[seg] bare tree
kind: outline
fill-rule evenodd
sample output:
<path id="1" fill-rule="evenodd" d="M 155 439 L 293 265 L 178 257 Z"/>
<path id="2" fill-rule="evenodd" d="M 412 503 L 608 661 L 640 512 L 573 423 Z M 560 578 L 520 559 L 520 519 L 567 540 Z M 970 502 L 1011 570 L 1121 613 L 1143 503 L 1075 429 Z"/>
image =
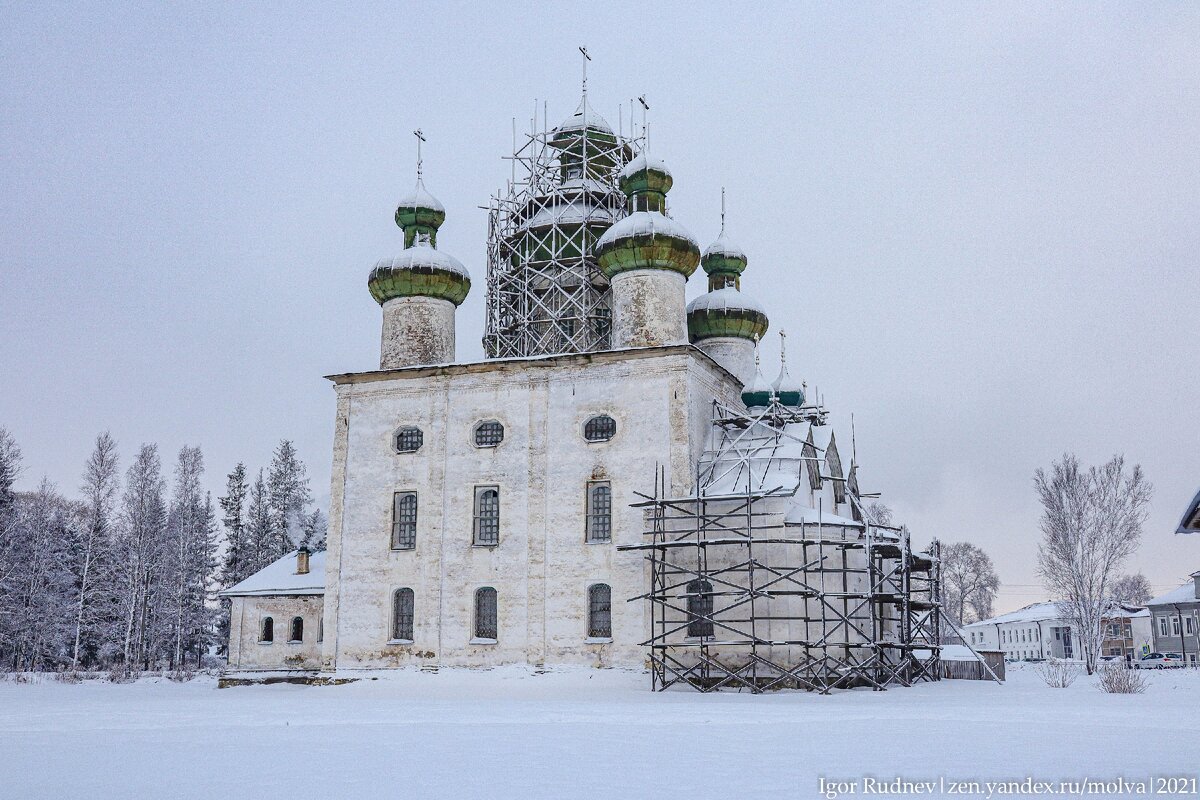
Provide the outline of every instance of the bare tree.
<path id="1" fill-rule="evenodd" d="M 894 514 L 890 507 L 879 501 L 871 501 L 865 505 L 864 510 L 871 524 L 883 526 L 891 526 L 894 522 Z"/>
<path id="2" fill-rule="evenodd" d="M 1052 465 L 1049 474 L 1040 468 L 1035 475 L 1035 484 L 1043 509 L 1040 525 L 1043 535 L 1039 548 L 1039 572 L 1048 590 L 1059 602 L 1063 614 L 1072 624 L 1089 675 L 1094 673 L 1102 640 L 1101 627 L 1116 571 L 1138 547 L 1152 489 L 1138 465 L 1127 470 L 1123 457 L 1118 455 L 1102 466 L 1082 469 L 1076 457 L 1068 453 Z"/>
<path id="3" fill-rule="evenodd" d="M 967 541 L 943 545 L 941 553 L 941 568 L 943 612 L 958 626 L 988 618 L 992 615 L 992 608 L 1000 583 L 991 559 L 983 550 Z"/>
<path id="4" fill-rule="evenodd" d="M 1152 599 L 1153 595 L 1151 586 L 1147 578 L 1141 573 L 1123 575 L 1115 580 L 1110 591 L 1110 598 L 1116 602 L 1136 606 L 1144 606 Z"/>

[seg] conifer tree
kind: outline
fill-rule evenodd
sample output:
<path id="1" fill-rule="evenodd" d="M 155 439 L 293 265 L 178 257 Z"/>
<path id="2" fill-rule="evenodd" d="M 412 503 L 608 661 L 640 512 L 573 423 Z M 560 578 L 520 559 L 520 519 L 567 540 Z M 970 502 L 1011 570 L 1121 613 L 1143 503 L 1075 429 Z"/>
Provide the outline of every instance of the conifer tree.
<path id="1" fill-rule="evenodd" d="M 222 588 L 228 588 L 248 576 L 247 566 L 251 563 L 252 555 L 248 550 L 247 534 L 245 516 L 245 505 L 248 489 L 245 464 L 241 462 L 227 475 L 226 494 L 218 499 L 222 512 L 222 523 L 225 531 L 226 549 L 219 580 Z"/>
<path id="2" fill-rule="evenodd" d="M 92 453 L 87 462 L 80 490 L 83 496 L 84 514 L 78 546 L 74 548 L 76 581 L 76 597 L 71 662 L 71 669 L 79 667 L 82 646 L 89 645 L 94 652 L 101 645 L 99 629 L 111 610 L 112 589 L 111 582 L 106 580 L 112 572 L 112 541 L 113 505 L 118 486 L 118 460 L 116 443 L 107 431 L 97 436 Z"/>
<path id="3" fill-rule="evenodd" d="M 274 452 L 268 475 L 268 498 L 271 529 L 271 547 L 267 563 L 287 553 L 299 544 L 303 535 L 303 519 L 311 502 L 311 494 L 305 466 L 298 457 L 291 440 L 282 440 Z"/>
<path id="4" fill-rule="evenodd" d="M 246 548 L 247 554 L 245 575 L 252 574 L 274 560 L 272 538 L 272 531 L 266 484 L 261 469 L 250 490 L 246 524 Z"/>

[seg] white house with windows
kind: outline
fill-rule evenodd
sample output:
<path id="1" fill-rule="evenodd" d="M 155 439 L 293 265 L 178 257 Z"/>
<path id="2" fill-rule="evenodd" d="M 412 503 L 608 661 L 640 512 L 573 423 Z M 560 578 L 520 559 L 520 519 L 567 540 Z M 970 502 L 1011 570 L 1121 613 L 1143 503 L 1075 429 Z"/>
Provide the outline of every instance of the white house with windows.
<path id="1" fill-rule="evenodd" d="M 1153 599 L 1147 604 L 1152 620 L 1155 653 L 1177 653 L 1188 666 L 1200 666 L 1200 570 L 1190 575 L 1190 580 L 1173 590 Z"/>
<path id="2" fill-rule="evenodd" d="M 735 425 L 730 417 L 715 422 L 714 409 L 761 409 L 751 461 L 776 464 L 767 473 L 747 472 L 745 494 L 761 491 L 756 481 L 769 473 L 780 522 L 819 538 L 826 527 L 842 562 L 867 561 L 852 447 L 844 470 L 822 407 L 805 403 L 804 386 L 782 367 L 772 383 L 759 370 L 755 344 L 768 328 L 767 315 L 740 287 L 747 257 L 723 235 L 702 254 L 692 236 L 665 212 L 673 177 L 663 163 L 638 154 L 639 141 L 623 137 L 590 108 L 585 96 L 574 116 L 531 139 L 516 157 L 531 173 L 490 206 L 485 360 L 465 363 L 455 359 L 455 313 L 473 285 L 468 269 L 436 246 L 446 209 L 425 189 L 419 159 L 416 187 L 399 202 L 394 218 L 404 232 L 403 252 L 374 266 L 367 284 L 383 315 L 379 369 L 329 376 L 337 397 L 327 552 L 313 556 L 309 580 L 300 581 L 289 556 L 224 593 L 234 604 L 230 667 L 243 670 L 282 668 L 339 671 L 433 665 L 484 666 L 510 663 L 643 666 L 652 620 L 646 598 L 649 569 L 641 551 L 648 515 L 632 503 L 649 496 L 679 496 L 696 491 L 699 464 Z M 685 616 L 686 645 L 729 637 L 730 623 L 713 617 L 731 602 L 727 582 L 718 577 L 668 587 L 660 600 Z M 932 563 L 878 533 L 871 554 L 881 560 L 905 558 L 931 572 Z M 708 291 L 686 305 L 686 283 L 699 265 L 708 275 Z M 783 416 L 791 421 L 788 459 L 771 459 Z M 844 568 L 829 580 L 842 586 L 843 617 L 868 613 L 845 596 Z M 854 647 L 906 654 L 893 637 L 884 643 L 855 640 Z M 301 635 L 283 642 L 280 631 L 301 619 Z M 785 639 L 807 640 L 798 625 Z"/>
<path id="3" fill-rule="evenodd" d="M 1057 602 L 1041 602 L 1029 605 L 1019 610 L 974 623 L 964 627 L 968 642 L 977 649 L 996 650 L 1003 652 L 1006 660 L 1047 659 L 1051 658 L 1070 659 L 1078 657 L 1076 650 L 1077 643 L 1069 623 L 1062 619 Z"/>

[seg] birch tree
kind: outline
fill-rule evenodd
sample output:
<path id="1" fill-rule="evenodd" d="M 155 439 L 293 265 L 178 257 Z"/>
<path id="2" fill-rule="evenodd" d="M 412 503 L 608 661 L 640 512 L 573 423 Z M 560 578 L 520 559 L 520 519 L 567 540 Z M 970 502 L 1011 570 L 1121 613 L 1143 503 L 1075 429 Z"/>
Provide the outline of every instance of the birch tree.
<path id="1" fill-rule="evenodd" d="M 172 669 L 181 668 L 185 654 L 191 647 L 199 619 L 203 616 L 206 585 L 209 571 L 205 505 L 200 484 L 204 469 L 202 453 L 198 447 L 184 446 L 179 453 L 174 475 L 174 484 L 168 519 L 168 535 L 170 546 L 169 566 L 172 620 L 170 625 L 172 645 L 170 664 Z"/>
<path id="2" fill-rule="evenodd" d="M 1153 595 L 1151 585 L 1145 575 L 1141 573 L 1123 575 L 1113 582 L 1110 597 L 1116 602 L 1136 606 L 1144 606 L 1152 599 Z"/>
<path id="3" fill-rule="evenodd" d="M 1050 594 L 1059 600 L 1061 612 L 1072 624 L 1089 675 L 1095 671 L 1102 639 L 1102 620 L 1117 571 L 1138 546 L 1153 489 L 1137 464 L 1127 470 L 1123 456 L 1119 455 L 1100 467 L 1082 468 L 1074 455 L 1068 453 L 1052 465 L 1049 472 L 1039 469 L 1035 475 L 1035 484 L 1043 509 L 1040 525 L 1043 536 L 1038 550 L 1039 572 Z"/>
<path id="4" fill-rule="evenodd" d="M 1000 586 L 1000 582 L 990 558 L 982 549 L 967 541 L 943 545 L 941 552 L 941 571 L 943 612 L 959 627 L 991 616 L 994 600 Z"/>
<path id="5" fill-rule="evenodd" d="M 77 577 L 71 669 L 77 669 L 85 633 L 94 628 L 98 615 L 97 607 L 103 600 L 104 585 L 98 571 L 106 567 L 111 571 L 112 565 L 110 556 L 114 497 L 118 489 L 118 461 L 116 441 L 105 431 L 97 436 L 93 450 L 86 464 L 81 489 L 85 506 L 85 516 L 75 554 Z"/>
<path id="6" fill-rule="evenodd" d="M 156 444 L 144 444 L 140 449 L 127 473 L 122 501 L 121 533 L 118 548 L 123 574 L 120 600 L 123 619 L 122 665 L 129 672 L 137 664 L 146 664 L 150 658 L 151 626 L 154 621 L 152 602 L 161 593 L 157 591 L 166 549 L 166 510 L 160 460 Z"/>

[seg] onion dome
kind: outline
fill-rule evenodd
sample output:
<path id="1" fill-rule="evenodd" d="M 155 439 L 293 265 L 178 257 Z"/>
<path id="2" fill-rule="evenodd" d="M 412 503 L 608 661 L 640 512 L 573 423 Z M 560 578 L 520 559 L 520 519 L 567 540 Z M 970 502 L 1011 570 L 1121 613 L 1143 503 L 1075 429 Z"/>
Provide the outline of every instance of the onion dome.
<path id="1" fill-rule="evenodd" d="M 735 288 L 730 286 L 709 292 L 693 300 L 687 307 L 687 322 L 690 341 L 694 342 L 704 339 L 719 337 L 733 337 L 757 340 L 767 332 L 769 323 L 766 313 L 758 303 Z"/>
<path id="2" fill-rule="evenodd" d="M 587 177 L 595 179 L 612 171 L 618 164 L 617 136 L 607 121 L 591 108 L 585 92 L 575 113 L 552 131 L 549 137 L 549 144 L 560 151 L 559 159 L 563 180 L 583 177 L 582 173 L 587 171 Z"/>
<path id="3" fill-rule="evenodd" d="M 447 300 L 457 305 L 461 304 L 469 292 L 471 283 L 469 272 L 457 259 L 436 249 L 436 233 L 445 218 L 445 210 L 441 203 L 427 191 L 419 176 L 415 189 L 399 202 L 395 215 L 396 222 L 404 231 L 405 249 L 397 257 L 380 260 L 369 274 L 368 287 L 374 299 L 382 305 L 389 300 L 401 297 L 420 296 Z"/>
<path id="4" fill-rule="evenodd" d="M 781 349 L 780 353 L 781 361 L 780 371 L 772 386 L 775 394 L 782 405 L 797 408 L 803 406 L 805 401 L 805 386 L 803 382 L 792 378 L 789 373 L 787 367 L 785 347 L 786 333 L 781 330 Z"/>
<path id="5" fill-rule="evenodd" d="M 568 138 L 570 134 L 575 134 L 585 130 L 605 133 L 611 136 L 614 132 L 608 122 L 591 108 L 585 92 L 575 113 L 562 122 L 553 132 L 552 141 Z"/>
<path id="6" fill-rule="evenodd" d="M 763 408 L 770 405 L 774 393 L 771 384 L 766 381 L 762 374 L 759 361 L 759 357 L 756 348 L 755 355 L 755 375 L 748 385 L 743 388 L 741 399 L 748 409 L 757 408 Z"/>
<path id="7" fill-rule="evenodd" d="M 620 188 L 628 195 L 633 212 L 610 227 L 596 243 L 594 251 L 601 270 L 609 278 L 623 272 L 645 269 L 658 269 L 675 271 L 689 278 L 699 264 L 700 252 L 696 242 L 683 226 L 666 216 L 665 196 L 672 182 L 670 173 L 661 161 L 647 160 L 643 154 L 631 162 L 620 174 Z"/>
<path id="8" fill-rule="evenodd" d="M 714 290 L 729 286 L 740 288 L 740 276 L 746 268 L 748 260 L 742 249 L 727 239 L 722 228 L 721 235 L 702 253 L 701 266 L 709 278 L 709 289 Z"/>

